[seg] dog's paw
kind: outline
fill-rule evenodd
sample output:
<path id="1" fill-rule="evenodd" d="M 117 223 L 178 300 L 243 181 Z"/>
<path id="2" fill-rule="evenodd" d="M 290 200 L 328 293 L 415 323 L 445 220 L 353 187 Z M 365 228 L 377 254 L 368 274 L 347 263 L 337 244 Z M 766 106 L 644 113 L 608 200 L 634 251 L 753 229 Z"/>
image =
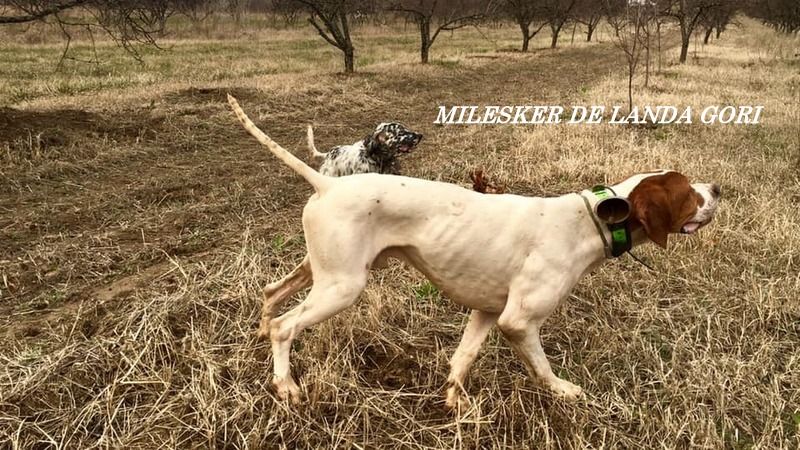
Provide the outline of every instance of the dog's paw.
<path id="1" fill-rule="evenodd" d="M 300 389 L 291 377 L 274 377 L 272 382 L 276 391 L 277 396 L 284 401 L 288 401 L 293 405 L 300 405 Z"/>
<path id="2" fill-rule="evenodd" d="M 549 386 L 553 393 L 559 397 L 563 398 L 565 400 L 573 402 L 583 398 L 584 394 L 582 388 L 566 380 L 560 379 Z"/>
<path id="3" fill-rule="evenodd" d="M 470 403 L 468 398 L 460 387 L 455 385 L 451 385 L 447 390 L 446 394 L 445 403 L 446 407 L 451 410 L 456 411 L 463 410 L 468 407 Z"/>

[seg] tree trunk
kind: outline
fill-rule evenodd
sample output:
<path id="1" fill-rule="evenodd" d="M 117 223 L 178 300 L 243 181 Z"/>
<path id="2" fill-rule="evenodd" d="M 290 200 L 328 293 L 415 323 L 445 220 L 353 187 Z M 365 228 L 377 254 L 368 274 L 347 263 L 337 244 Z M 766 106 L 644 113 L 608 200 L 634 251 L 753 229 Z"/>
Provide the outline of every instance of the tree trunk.
<path id="1" fill-rule="evenodd" d="M 651 42 L 650 38 L 649 29 L 646 40 L 645 55 L 645 69 L 646 69 L 644 86 L 647 87 L 649 86 L 650 70 L 650 48 Z"/>
<path id="2" fill-rule="evenodd" d="M 633 105 L 632 96 L 632 87 L 634 75 L 634 71 L 633 70 L 629 70 L 628 90 L 629 102 L 629 112 L 632 112 Z"/>
<path id="3" fill-rule="evenodd" d="M 555 49 L 557 45 L 558 37 L 560 32 L 561 26 L 556 27 L 552 26 L 551 27 L 551 49 Z"/>
<path id="4" fill-rule="evenodd" d="M 658 72 L 660 75 L 662 68 L 662 61 L 661 38 L 661 22 L 657 20 L 656 24 L 657 40 L 657 48 L 658 56 L 657 54 L 658 62 L 657 60 L 658 66 Z"/>
<path id="5" fill-rule="evenodd" d="M 345 73 L 354 73 L 354 50 L 352 46 L 345 49 L 344 53 Z"/>
<path id="6" fill-rule="evenodd" d="M 233 5 L 235 6 L 232 6 L 231 14 L 237 27 L 241 26 L 242 14 L 241 8 L 237 5 Z"/>
<path id="7" fill-rule="evenodd" d="M 681 52 L 680 50 L 679 63 L 684 64 L 687 59 L 690 42 L 690 37 L 692 36 L 682 33 Z"/>
<path id="8" fill-rule="evenodd" d="M 708 28 L 706 31 L 703 42 L 704 45 L 706 45 L 710 42 L 709 41 L 712 34 L 713 28 Z"/>
<path id="9" fill-rule="evenodd" d="M 344 40 L 343 45 L 345 68 L 345 73 L 350 74 L 354 72 L 354 49 L 349 30 L 349 25 L 346 12 L 339 12 L 339 18 L 341 25 L 341 29 Z"/>
<path id="10" fill-rule="evenodd" d="M 716 30 L 716 39 L 719 39 L 722 31 L 720 27 L 717 27 Z"/>
<path id="11" fill-rule="evenodd" d="M 591 22 L 588 24 L 587 25 L 587 37 L 586 42 L 591 42 L 596 25 L 592 25 Z"/>
<path id="12" fill-rule="evenodd" d="M 529 43 L 531 39 L 530 30 L 530 24 L 528 23 L 519 22 L 520 29 L 522 33 L 523 38 L 521 52 L 527 52 L 529 48 Z"/>
<path id="13" fill-rule="evenodd" d="M 430 18 L 426 17 L 426 18 L 419 19 L 419 26 L 421 42 L 420 45 L 420 49 L 421 63 L 426 65 L 429 61 L 429 50 L 432 44 L 430 41 Z"/>
<path id="14" fill-rule="evenodd" d="M 573 25 L 573 28 L 571 36 L 571 40 L 570 45 L 574 45 L 574 40 L 577 26 L 577 22 L 576 21 Z"/>

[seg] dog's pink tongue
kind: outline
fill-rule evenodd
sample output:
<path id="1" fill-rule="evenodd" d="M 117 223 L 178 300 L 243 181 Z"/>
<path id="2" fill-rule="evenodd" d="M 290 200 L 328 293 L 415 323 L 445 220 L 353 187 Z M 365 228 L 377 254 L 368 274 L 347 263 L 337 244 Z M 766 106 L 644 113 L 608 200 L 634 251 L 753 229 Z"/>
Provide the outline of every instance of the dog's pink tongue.
<path id="1" fill-rule="evenodd" d="M 683 227 L 683 232 L 689 234 L 691 234 L 695 232 L 699 229 L 700 225 L 699 223 L 695 222 L 689 222 L 691 223 L 686 223 Z"/>

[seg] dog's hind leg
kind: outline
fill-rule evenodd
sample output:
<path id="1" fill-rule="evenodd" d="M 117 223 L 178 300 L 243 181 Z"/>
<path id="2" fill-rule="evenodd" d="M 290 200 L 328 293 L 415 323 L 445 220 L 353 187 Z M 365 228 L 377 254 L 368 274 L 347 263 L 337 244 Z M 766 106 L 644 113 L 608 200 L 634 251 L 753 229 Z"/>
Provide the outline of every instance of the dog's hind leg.
<path id="1" fill-rule="evenodd" d="M 367 272 L 363 264 L 361 271 L 330 273 L 326 271 L 319 273 L 309 294 L 303 302 L 291 310 L 270 322 L 270 336 L 272 344 L 274 371 L 273 383 L 280 398 L 298 404 L 300 399 L 300 390 L 291 375 L 290 366 L 290 352 L 293 339 L 304 329 L 327 319 L 347 308 L 353 304 L 365 286 L 367 279 Z"/>
<path id="2" fill-rule="evenodd" d="M 309 257 L 307 254 L 301 263 L 296 267 L 285 277 L 278 281 L 272 283 L 265 287 L 263 291 L 263 299 L 261 319 L 259 329 L 257 333 L 258 337 L 264 339 L 268 339 L 270 332 L 270 322 L 275 315 L 280 306 L 289 298 L 296 293 L 312 284 L 312 272 Z"/>
<path id="3" fill-rule="evenodd" d="M 497 321 L 499 315 L 476 310 L 472 310 L 461 340 L 450 361 L 451 370 L 447 380 L 449 385 L 446 397 L 446 405 L 455 410 L 465 397 L 461 395 L 464 391 L 463 384 L 470 366 L 474 361 L 482 344 L 485 340 L 491 328 Z"/>

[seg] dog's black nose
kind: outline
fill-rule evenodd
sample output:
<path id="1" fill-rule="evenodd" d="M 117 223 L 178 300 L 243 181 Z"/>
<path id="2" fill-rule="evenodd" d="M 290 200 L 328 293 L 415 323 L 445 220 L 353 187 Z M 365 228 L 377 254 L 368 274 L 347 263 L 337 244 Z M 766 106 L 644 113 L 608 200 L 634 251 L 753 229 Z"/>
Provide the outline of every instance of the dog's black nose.
<path id="1" fill-rule="evenodd" d="M 717 184 L 712 184 L 711 187 L 711 192 L 713 196 L 713 197 L 718 198 L 721 196 L 721 187 Z"/>

